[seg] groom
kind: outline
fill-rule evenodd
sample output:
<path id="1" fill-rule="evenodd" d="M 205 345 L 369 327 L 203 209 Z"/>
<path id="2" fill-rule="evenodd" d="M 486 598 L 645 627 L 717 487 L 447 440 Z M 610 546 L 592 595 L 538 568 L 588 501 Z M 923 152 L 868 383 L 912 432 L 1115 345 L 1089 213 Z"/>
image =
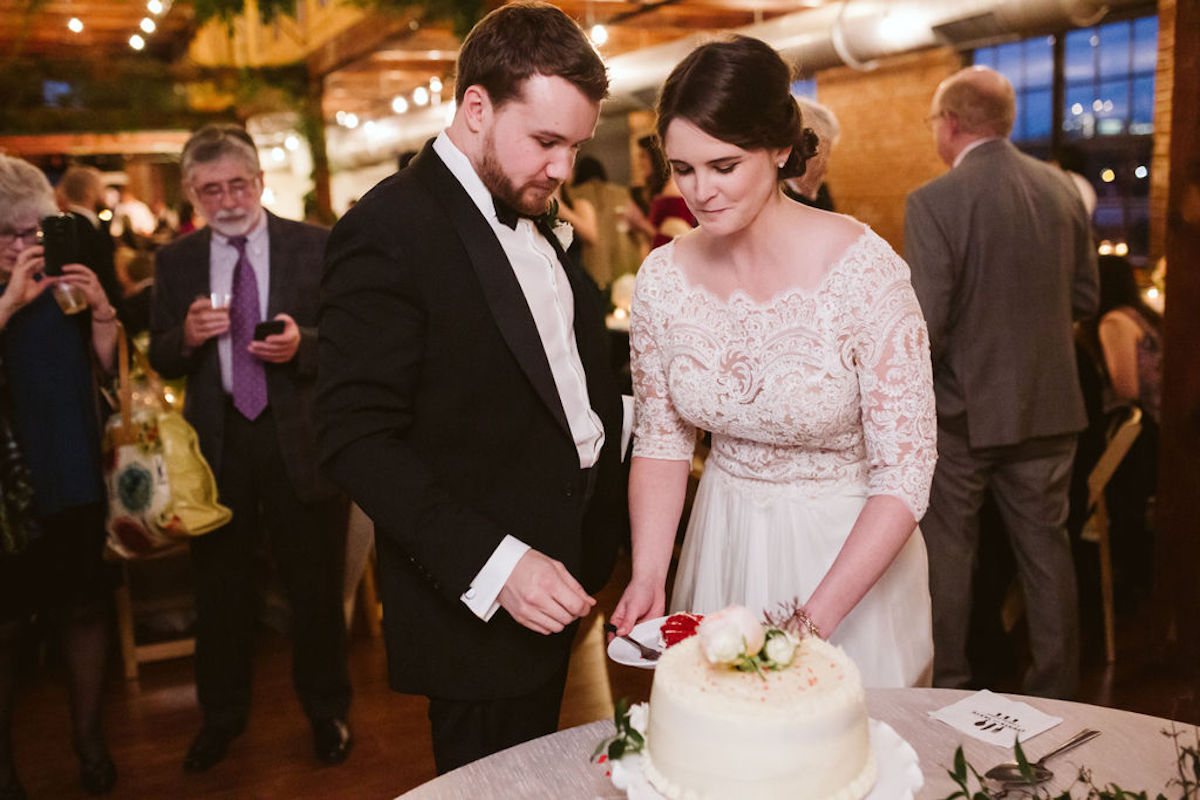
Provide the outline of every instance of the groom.
<path id="1" fill-rule="evenodd" d="M 380 564 L 390 682 L 395 691 L 427 695 L 438 773 L 556 729 L 574 624 L 595 605 L 591 593 L 607 582 L 626 517 L 619 447 L 622 409 L 609 364 L 601 314 L 577 265 L 568 262 L 550 221 L 539 219 L 570 172 L 578 147 L 592 136 L 608 82 L 604 66 L 576 23 L 551 5 L 520 2 L 502 6 L 479 23 L 463 42 L 457 66 L 456 111 L 452 123 L 403 170 L 374 187 L 334 228 L 327 250 L 321 316 L 318 414 L 325 468 L 374 520 Z"/>

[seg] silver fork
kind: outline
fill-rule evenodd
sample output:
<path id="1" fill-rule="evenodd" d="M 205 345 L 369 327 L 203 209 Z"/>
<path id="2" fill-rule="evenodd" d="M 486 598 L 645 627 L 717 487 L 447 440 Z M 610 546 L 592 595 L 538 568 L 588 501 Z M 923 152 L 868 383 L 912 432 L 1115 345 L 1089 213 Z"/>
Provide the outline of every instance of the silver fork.
<path id="1" fill-rule="evenodd" d="M 661 651 L 643 644 L 629 635 L 624 635 L 616 637 L 634 646 L 638 651 L 641 657 L 649 661 L 656 661 L 661 655 Z M 616 627 L 610 623 L 606 623 L 604 627 L 606 631 L 616 633 Z"/>

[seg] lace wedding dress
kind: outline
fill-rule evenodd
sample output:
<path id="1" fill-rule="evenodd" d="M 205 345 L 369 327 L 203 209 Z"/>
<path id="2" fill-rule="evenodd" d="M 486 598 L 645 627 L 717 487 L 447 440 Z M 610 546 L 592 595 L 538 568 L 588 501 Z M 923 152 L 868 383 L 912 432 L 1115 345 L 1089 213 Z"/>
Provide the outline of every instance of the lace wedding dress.
<path id="1" fill-rule="evenodd" d="M 690 461 L 698 428 L 712 433 L 711 447 L 689 522 L 669 610 L 708 613 L 737 602 L 758 611 L 795 598 L 806 602 L 838 554 L 869 495 L 886 494 L 904 501 L 918 520 L 925 512 L 936 457 L 935 414 L 927 333 L 905 262 L 879 237 L 867 229 L 811 290 L 790 290 L 762 304 L 739 292 L 724 300 L 686 280 L 676 264 L 674 243 L 653 250 L 639 271 L 631 316 L 632 369 L 635 397 L 635 457 Z M 928 685 L 933 653 L 925 545 L 918 529 L 891 566 L 831 636 L 856 662 L 868 687 Z"/>

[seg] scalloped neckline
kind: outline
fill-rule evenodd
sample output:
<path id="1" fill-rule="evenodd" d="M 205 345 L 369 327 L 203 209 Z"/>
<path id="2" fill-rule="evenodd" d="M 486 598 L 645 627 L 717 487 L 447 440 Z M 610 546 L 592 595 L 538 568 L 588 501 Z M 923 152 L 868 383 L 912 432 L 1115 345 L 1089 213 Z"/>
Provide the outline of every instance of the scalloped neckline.
<path id="1" fill-rule="evenodd" d="M 860 248 L 870 239 L 872 232 L 869 226 L 863 225 L 863 230 L 829 267 L 811 288 L 793 287 L 782 289 L 766 301 L 757 301 L 741 288 L 737 288 L 727 296 L 722 298 L 706 286 L 689 281 L 676 263 L 674 256 L 676 241 L 673 240 L 666 245 L 670 250 L 665 261 L 686 292 L 700 294 L 719 305 L 729 307 L 737 305 L 746 306 L 756 309 L 768 309 L 795 296 L 810 300 L 820 295 L 829 281 Z"/>

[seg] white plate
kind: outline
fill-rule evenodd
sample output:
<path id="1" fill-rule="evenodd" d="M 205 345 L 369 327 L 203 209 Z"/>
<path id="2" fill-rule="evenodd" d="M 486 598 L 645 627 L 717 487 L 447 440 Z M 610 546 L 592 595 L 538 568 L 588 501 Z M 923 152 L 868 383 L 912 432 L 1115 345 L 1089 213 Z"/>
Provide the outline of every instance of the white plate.
<path id="1" fill-rule="evenodd" d="M 630 643 L 619 638 L 614 638 L 607 647 L 607 654 L 613 661 L 624 665 L 648 669 L 653 669 L 657 663 L 642 657 L 637 649 Z M 664 616 L 657 618 L 643 621 L 635 626 L 629 635 L 650 648 L 662 649 L 660 630 L 668 616 Z"/>
<path id="2" fill-rule="evenodd" d="M 905 740 L 886 723 L 871 718 L 869 726 L 870 740 L 877 762 L 877 777 L 875 785 L 864 800 L 912 800 L 925 783 L 916 752 Z M 611 777 L 615 788 L 625 790 L 629 800 L 666 800 L 654 788 L 645 777 L 642 768 L 642 756 L 638 754 L 624 756 L 619 762 L 611 764 Z"/>

